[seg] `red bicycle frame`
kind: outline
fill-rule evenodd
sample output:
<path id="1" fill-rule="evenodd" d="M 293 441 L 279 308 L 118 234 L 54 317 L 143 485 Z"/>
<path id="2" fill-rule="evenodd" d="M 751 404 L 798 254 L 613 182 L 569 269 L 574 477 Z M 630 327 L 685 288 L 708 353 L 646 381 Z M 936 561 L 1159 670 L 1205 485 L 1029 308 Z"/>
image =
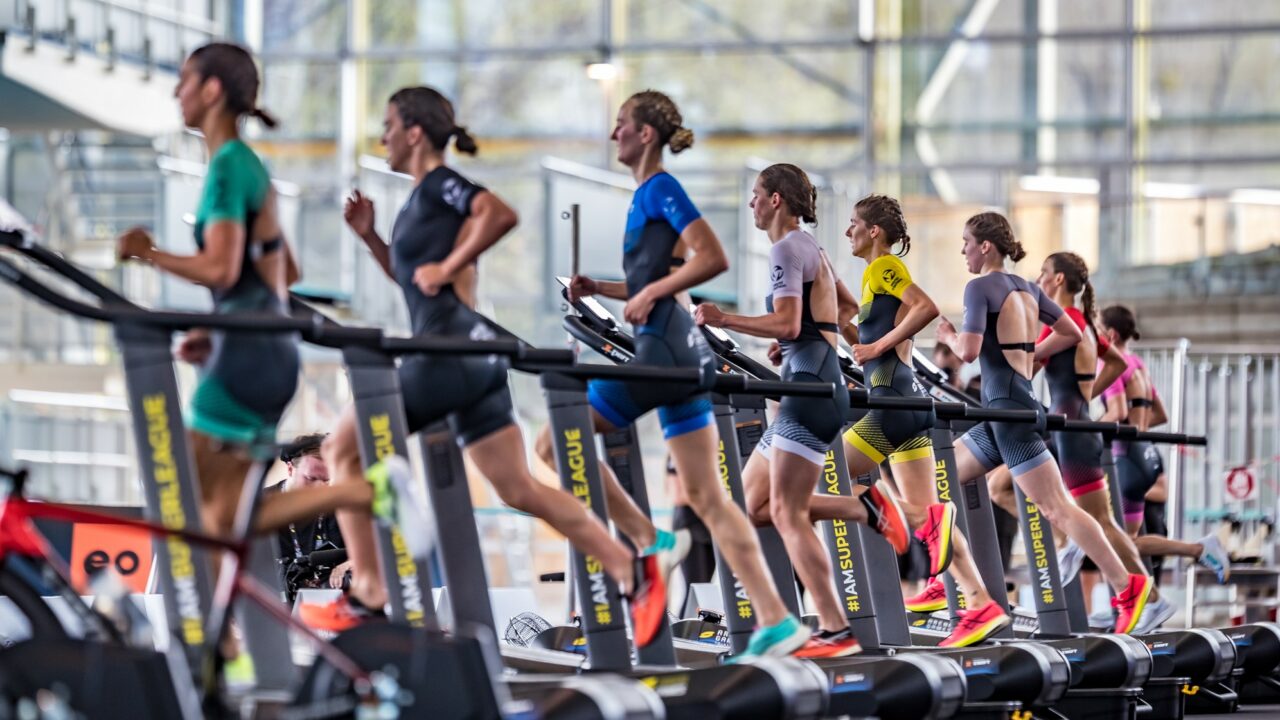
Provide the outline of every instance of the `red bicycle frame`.
<path id="1" fill-rule="evenodd" d="M 0 501 L 0 563 L 11 554 L 42 562 L 55 571 L 65 586 L 77 590 L 71 582 L 69 568 L 33 523 L 33 519 L 47 519 L 71 523 L 92 523 L 132 528 L 145 532 L 153 538 L 177 537 L 189 543 L 224 552 L 224 560 L 213 602 L 214 608 L 229 608 L 240 595 L 254 602 L 276 620 L 305 635 L 316 651 L 344 675 L 355 681 L 370 681 L 369 673 L 291 614 L 268 588 L 254 578 L 243 574 L 242 569 L 250 544 L 244 540 L 230 540 L 202 532 L 168 527 L 158 523 L 51 502 L 32 501 L 21 495 L 21 481 L 17 481 L 13 492 Z M 209 647 L 216 649 L 216 642 Z"/>

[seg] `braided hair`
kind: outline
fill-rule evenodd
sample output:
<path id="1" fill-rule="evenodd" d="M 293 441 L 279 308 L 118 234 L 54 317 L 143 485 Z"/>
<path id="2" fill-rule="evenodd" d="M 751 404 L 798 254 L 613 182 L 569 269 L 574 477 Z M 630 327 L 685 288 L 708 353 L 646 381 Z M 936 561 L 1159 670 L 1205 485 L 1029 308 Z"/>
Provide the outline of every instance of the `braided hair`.
<path id="1" fill-rule="evenodd" d="M 638 125 L 648 125 L 656 131 L 661 145 L 669 147 L 673 154 L 678 154 L 692 146 L 694 141 L 694 132 L 682 125 L 683 119 L 678 107 L 670 97 L 660 91 L 649 89 L 634 94 L 627 100 L 633 121 Z"/>
<path id="2" fill-rule="evenodd" d="M 858 201 L 854 206 L 859 218 L 869 226 L 879 226 L 888 236 L 890 246 L 901 242 L 901 247 L 896 255 L 900 257 L 906 256 L 910 249 L 911 239 L 907 231 L 907 224 L 899 201 L 892 197 L 879 194 L 871 194 Z"/>

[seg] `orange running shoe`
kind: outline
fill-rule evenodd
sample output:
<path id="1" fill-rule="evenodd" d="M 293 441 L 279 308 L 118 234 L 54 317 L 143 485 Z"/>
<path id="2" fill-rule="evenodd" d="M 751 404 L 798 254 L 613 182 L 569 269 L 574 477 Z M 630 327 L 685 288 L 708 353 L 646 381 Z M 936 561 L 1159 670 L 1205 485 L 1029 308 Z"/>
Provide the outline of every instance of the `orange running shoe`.
<path id="1" fill-rule="evenodd" d="M 656 637 L 662 623 L 666 621 L 667 599 L 666 587 L 656 555 L 649 555 L 638 558 L 636 565 L 635 587 L 629 599 L 635 645 L 644 648 Z"/>
<path id="2" fill-rule="evenodd" d="M 907 611 L 918 613 L 930 613 L 947 609 L 947 601 L 945 587 L 942 581 L 936 577 L 930 579 L 923 591 L 916 596 L 906 599 L 904 604 Z"/>
<path id="3" fill-rule="evenodd" d="M 955 506 L 949 503 L 936 503 L 927 507 L 927 516 L 925 522 L 915 534 L 927 547 L 930 560 L 930 575 L 935 576 L 939 575 L 949 567 L 952 555 L 952 536 L 954 532 L 956 511 Z"/>
<path id="4" fill-rule="evenodd" d="M 961 611 L 960 619 L 949 636 L 939 643 L 938 647 L 959 648 L 976 644 L 986 639 L 999 630 L 1010 624 L 1011 618 L 994 599 L 974 611 Z"/>
<path id="5" fill-rule="evenodd" d="M 849 627 L 836 631 L 821 631 L 814 633 L 806 644 L 792 654 L 793 657 L 808 659 L 845 657 L 860 653 L 862 649 L 860 644 Z"/>
<path id="6" fill-rule="evenodd" d="M 313 629 L 332 632 L 341 632 L 360 625 L 368 621 L 385 619 L 384 612 L 367 607 L 349 595 L 344 594 L 331 603 L 323 604 L 302 603 L 298 608 L 301 621 Z"/>
<path id="7" fill-rule="evenodd" d="M 905 514 L 891 493 L 881 491 L 878 481 L 859 496 L 867 510 L 868 516 L 867 524 L 886 539 L 899 556 L 908 552 L 910 535 Z"/>
<path id="8" fill-rule="evenodd" d="M 1112 605 L 1119 613 L 1116 621 L 1115 632 L 1126 634 L 1132 632 L 1142 615 L 1153 586 L 1151 577 L 1137 574 L 1130 574 L 1128 583 L 1124 590 L 1112 599 Z"/>

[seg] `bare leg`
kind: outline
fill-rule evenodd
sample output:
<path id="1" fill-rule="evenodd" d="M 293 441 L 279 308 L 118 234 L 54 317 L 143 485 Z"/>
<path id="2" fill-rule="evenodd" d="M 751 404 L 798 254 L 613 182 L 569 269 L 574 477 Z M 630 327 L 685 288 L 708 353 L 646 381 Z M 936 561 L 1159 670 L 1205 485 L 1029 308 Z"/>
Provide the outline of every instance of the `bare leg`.
<path id="1" fill-rule="evenodd" d="M 1092 604 L 1093 590 L 1100 578 L 1098 572 L 1091 570 L 1082 570 L 1079 574 L 1083 596 L 1087 613 L 1092 613 Z"/>
<path id="2" fill-rule="evenodd" d="M 332 514 L 340 508 L 368 508 L 373 498 L 372 487 L 367 483 L 347 483 L 340 485 L 318 485 L 299 488 L 283 493 L 265 495 L 262 499 L 254 531 L 260 533 L 282 528 L 292 523 L 309 521 L 321 516 Z"/>
<path id="3" fill-rule="evenodd" d="M 1146 570 L 1140 559 L 1139 551 L 1132 538 L 1117 525 L 1113 514 L 1109 492 L 1106 488 L 1075 497 L 1076 504 L 1098 522 L 1108 542 L 1122 562 L 1127 572 L 1133 574 L 1145 574 Z M 1150 599 L 1154 600 L 1159 598 L 1158 588 L 1152 586 Z"/>
<path id="4" fill-rule="evenodd" d="M 187 433 L 195 464 L 195 471 L 200 490 L 200 511 L 205 529 L 212 534 L 229 536 L 232 532 L 241 494 L 252 460 L 241 450 L 225 447 L 218 441 L 202 433 L 192 431 Z"/>
<path id="5" fill-rule="evenodd" d="M 499 496 L 507 505 L 542 519 L 563 535 L 579 550 L 600 560 L 605 569 L 627 593 L 634 587 L 632 553 L 610 535 L 602 521 L 581 502 L 564 490 L 539 483 L 531 474 L 525 460 L 525 447 L 520 427 L 511 424 L 468 445 L 467 454 L 477 468 L 490 482 Z"/>
<path id="6" fill-rule="evenodd" d="M 988 491 L 993 504 L 1006 512 L 1014 518 L 1020 517 L 1016 494 L 1014 490 L 1013 476 L 1006 465 L 1001 465 L 991 470 L 987 475 Z M 1060 550 L 1066 546 L 1068 539 L 1064 531 L 1056 525 L 1052 525 L 1053 534 L 1056 547 Z"/>
<path id="7" fill-rule="evenodd" d="M 835 591 L 829 557 L 817 537 L 809 518 L 809 502 L 812 497 L 821 467 L 797 455 L 774 448 L 771 462 L 759 453 L 752 454 L 747 466 L 765 467 L 770 477 L 770 494 L 773 519 L 801 581 L 809 591 L 817 609 L 822 629 L 832 631 L 843 630 L 848 624 Z"/>
<path id="8" fill-rule="evenodd" d="M 610 467 L 602 461 L 598 464 L 602 484 L 605 490 L 607 505 L 610 519 L 619 530 L 628 537 L 636 548 L 646 548 L 653 544 L 656 537 L 656 529 L 650 518 L 643 513 L 620 483 Z M 551 436 L 551 426 L 548 422 L 539 433 L 535 441 L 535 454 L 552 469 L 557 468 Z M 591 413 L 594 428 L 597 433 L 608 432 L 617 429 L 593 409 Z"/>
<path id="9" fill-rule="evenodd" d="M 351 564 L 352 580 L 350 594 L 365 607 L 380 608 L 387 602 L 387 590 L 377 559 L 375 539 L 371 510 L 366 506 L 350 506 L 338 509 L 335 514 Z M 333 486 L 368 485 L 363 473 L 359 450 L 354 406 L 347 406 L 333 432 L 326 438 L 322 447 L 322 455 L 328 468 Z"/>
<path id="10" fill-rule="evenodd" d="M 1072 540 L 1076 542 L 1095 563 L 1115 592 L 1119 593 L 1127 586 L 1129 574 L 1119 557 L 1109 543 L 1101 527 L 1096 520 L 1074 503 L 1066 492 L 1057 466 L 1051 462 L 1046 462 L 1019 476 L 1015 476 L 1015 481 L 1031 501 L 1036 504 L 1042 514 L 1054 525 L 1060 526 Z"/>
<path id="11" fill-rule="evenodd" d="M 936 460 L 931 454 L 924 458 L 893 464 L 892 469 L 907 505 L 923 508 L 938 502 L 936 479 Z M 966 539 L 957 526 L 952 536 L 952 559 L 947 571 L 955 579 L 966 598 L 966 607 L 973 609 L 980 608 L 992 600 L 982 581 Z M 913 529 L 920 527 L 916 524 Z"/>
<path id="12" fill-rule="evenodd" d="M 746 590 L 762 625 L 774 625 L 787 617 L 788 613 L 766 568 L 756 533 L 745 513 L 733 503 L 721 484 L 716 466 L 716 455 L 718 436 L 716 427 L 708 426 L 667 440 L 680 482 L 683 484 L 692 509 L 702 519 L 731 569 Z"/>

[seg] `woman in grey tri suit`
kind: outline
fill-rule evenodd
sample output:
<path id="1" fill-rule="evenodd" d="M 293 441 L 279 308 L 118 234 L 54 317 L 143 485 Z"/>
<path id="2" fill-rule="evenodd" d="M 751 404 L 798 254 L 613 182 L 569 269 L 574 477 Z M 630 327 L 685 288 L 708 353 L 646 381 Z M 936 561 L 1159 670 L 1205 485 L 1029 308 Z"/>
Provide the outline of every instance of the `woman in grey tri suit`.
<path id="1" fill-rule="evenodd" d="M 1076 323 L 1034 284 L 1004 270 L 1007 257 L 1015 262 L 1026 256 L 1007 219 L 993 211 L 972 216 L 964 227 L 962 252 L 969 272 L 978 276 L 967 284 L 964 295 L 964 319 L 961 333 L 945 318 L 939 323 L 938 342 L 950 346 L 963 361 L 980 360 L 982 372 L 982 400 L 984 407 L 1033 411 L 1042 415 L 1043 409 L 1030 390 L 1034 365 L 1080 342 L 1082 334 Z M 1129 574 L 1096 520 L 1072 501 L 1066 490 L 1062 477 L 1035 425 L 989 422 L 973 427 L 955 445 L 958 474 L 962 482 L 971 482 L 1000 464 L 1007 464 L 1017 484 L 1053 525 L 1060 528 L 1093 559 L 1113 589 L 1118 616 L 1115 631 L 1129 634 L 1138 623 L 1153 586 L 1148 574 Z M 1051 328 L 1049 336 L 1036 345 L 1040 321 Z"/>

